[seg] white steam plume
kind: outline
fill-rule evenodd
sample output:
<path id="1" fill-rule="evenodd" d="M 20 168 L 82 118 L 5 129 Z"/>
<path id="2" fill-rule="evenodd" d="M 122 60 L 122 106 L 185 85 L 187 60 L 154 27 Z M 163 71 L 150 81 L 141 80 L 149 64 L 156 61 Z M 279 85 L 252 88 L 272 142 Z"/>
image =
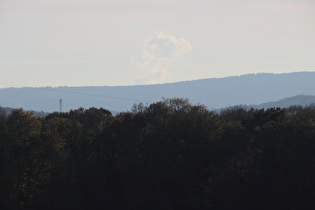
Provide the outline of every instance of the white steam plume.
<path id="1" fill-rule="evenodd" d="M 161 32 L 157 32 L 154 36 L 151 37 L 144 42 L 144 46 L 142 56 L 138 58 L 131 57 L 131 62 L 133 66 L 141 71 L 142 77 L 137 79 L 136 83 L 140 84 L 147 83 L 156 83 L 161 82 L 170 75 L 169 72 L 169 66 L 174 62 L 181 58 L 186 54 L 191 51 L 192 48 L 189 42 L 181 38 L 177 38 L 171 35 L 167 35 Z"/>

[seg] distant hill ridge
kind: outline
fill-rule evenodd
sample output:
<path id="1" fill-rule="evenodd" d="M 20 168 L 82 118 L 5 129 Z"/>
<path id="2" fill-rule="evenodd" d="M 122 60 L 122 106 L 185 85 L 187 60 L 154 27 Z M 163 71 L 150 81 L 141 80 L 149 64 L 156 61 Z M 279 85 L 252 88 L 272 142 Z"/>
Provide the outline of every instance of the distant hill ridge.
<path id="1" fill-rule="evenodd" d="M 204 79 L 164 84 L 150 85 L 122 86 L 117 86 L 111 87 L 107 86 L 75 87 L 60 87 L 54 88 L 50 87 L 40 88 L 6 88 L 0 89 L 0 106 L 17 108 L 21 107 L 27 110 L 45 111 L 46 112 L 59 111 L 59 99 L 63 99 L 63 112 L 80 107 L 86 108 L 93 107 L 102 107 L 109 110 L 118 112 L 123 111 L 130 110 L 133 104 L 141 102 L 145 104 L 162 100 L 162 98 L 189 98 L 193 104 L 198 103 L 206 105 L 210 109 L 217 109 L 240 104 L 261 104 L 270 101 L 276 101 L 280 99 L 301 95 L 315 95 L 315 72 L 296 72 L 281 74 L 263 73 L 251 74 L 221 78 Z"/>
<path id="2" fill-rule="evenodd" d="M 258 109 L 262 109 L 262 108 L 266 109 L 275 107 L 286 108 L 287 108 L 293 105 L 307 106 L 315 104 L 315 96 L 309 95 L 299 95 L 295 96 L 287 98 L 273 102 L 269 102 L 258 105 L 251 106 Z"/>

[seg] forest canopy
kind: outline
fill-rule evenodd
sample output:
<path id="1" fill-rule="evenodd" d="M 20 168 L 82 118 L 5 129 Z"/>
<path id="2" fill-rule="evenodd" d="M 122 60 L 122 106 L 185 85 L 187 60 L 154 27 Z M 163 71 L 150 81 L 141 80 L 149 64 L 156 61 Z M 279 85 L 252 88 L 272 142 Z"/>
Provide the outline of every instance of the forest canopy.
<path id="1" fill-rule="evenodd" d="M 114 116 L 108 110 L 101 108 L 78 109 L 63 113 L 59 112 L 52 113 L 43 118 L 21 109 L 15 109 L 9 114 L 0 113 L 0 209 L 7 209 L 315 209 L 315 107 L 293 106 L 287 109 L 274 108 L 268 109 L 247 109 L 240 107 L 234 107 L 218 112 L 209 111 L 204 105 L 192 105 L 188 99 L 172 98 L 148 105 L 138 104 L 133 106 L 131 110 Z"/>

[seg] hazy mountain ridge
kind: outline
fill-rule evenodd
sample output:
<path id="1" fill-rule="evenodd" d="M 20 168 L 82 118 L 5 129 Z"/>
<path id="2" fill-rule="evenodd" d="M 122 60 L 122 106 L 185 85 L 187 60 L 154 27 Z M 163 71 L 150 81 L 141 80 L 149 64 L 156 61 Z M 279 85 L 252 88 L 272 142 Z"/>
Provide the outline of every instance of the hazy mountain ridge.
<path id="1" fill-rule="evenodd" d="M 293 105 L 307 106 L 314 105 L 315 103 L 315 96 L 309 95 L 299 95 L 295 96 L 283 99 L 277 101 L 264 103 L 259 105 L 256 105 L 252 106 L 253 108 L 262 109 L 266 109 L 275 107 L 286 108 L 287 108 Z"/>
<path id="2" fill-rule="evenodd" d="M 221 78 L 204 79 L 164 84 L 150 85 L 124 86 L 68 87 L 60 87 L 54 88 L 50 87 L 40 88 L 8 88 L 0 89 L 0 106 L 17 108 L 22 107 L 27 110 L 33 110 L 49 112 L 55 111 L 59 111 L 59 99 L 63 99 L 63 112 L 80 107 L 88 108 L 91 107 L 102 107 L 112 111 L 123 111 L 130 110 L 133 104 L 142 102 L 143 104 L 159 101 L 163 98 L 171 98 L 175 97 L 182 98 L 189 98 L 192 103 L 198 103 L 203 104 L 210 109 L 217 109 L 240 104 L 261 104 L 270 101 L 276 101 L 281 99 L 299 95 L 315 95 L 315 72 L 295 72 L 297 73 L 275 74 L 267 73 L 251 74 Z"/>

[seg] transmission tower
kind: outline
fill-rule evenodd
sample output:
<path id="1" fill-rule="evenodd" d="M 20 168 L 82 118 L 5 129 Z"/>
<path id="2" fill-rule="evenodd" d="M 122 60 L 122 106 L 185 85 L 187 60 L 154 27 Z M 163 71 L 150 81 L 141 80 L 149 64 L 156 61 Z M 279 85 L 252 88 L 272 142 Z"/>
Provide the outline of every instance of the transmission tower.
<path id="1" fill-rule="evenodd" d="M 60 112 L 62 112 L 62 99 L 59 100 Z"/>

